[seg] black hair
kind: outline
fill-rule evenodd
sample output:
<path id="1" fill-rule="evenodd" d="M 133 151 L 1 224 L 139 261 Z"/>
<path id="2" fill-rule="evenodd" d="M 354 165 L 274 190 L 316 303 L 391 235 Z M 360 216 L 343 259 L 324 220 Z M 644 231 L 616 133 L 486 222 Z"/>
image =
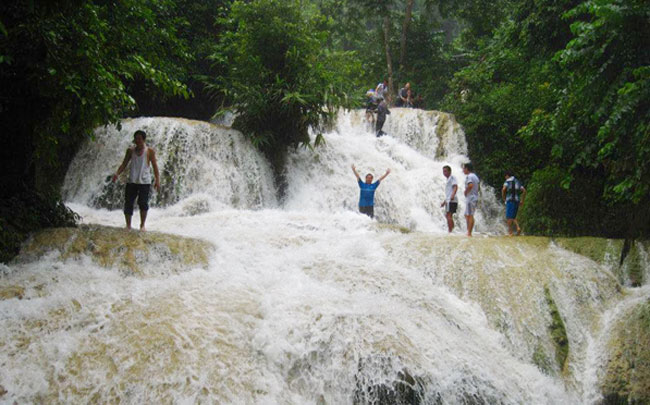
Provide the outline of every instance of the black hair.
<path id="1" fill-rule="evenodd" d="M 513 175 L 511 171 L 507 170 L 506 172 L 505 170 L 505 176 L 508 176 L 509 177 Z"/>
<path id="2" fill-rule="evenodd" d="M 452 170 L 450 166 L 449 165 L 445 165 L 444 167 L 443 165 L 443 169 L 448 169 L 451 174 Z"/>
<path id="3" fill-rule="evenodd" d="M 146 140 L 146 133 L 142 130 L 136 130 L 134 134 L 134 138 L 139 135 L 144 139 L 142 140 Z"/>
<path id="4" fill-rule="evenodd" d="M 470 162 L 468 162 L 464 164 L 463 167 L 467 169 L 469 172 L 473 172 L 473 164 Z"/>

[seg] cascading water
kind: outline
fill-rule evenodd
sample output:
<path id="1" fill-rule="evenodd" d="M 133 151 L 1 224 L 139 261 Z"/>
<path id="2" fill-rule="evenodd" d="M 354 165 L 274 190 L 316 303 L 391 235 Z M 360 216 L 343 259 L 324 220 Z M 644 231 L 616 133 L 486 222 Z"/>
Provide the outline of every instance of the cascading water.
<path id="1" fill-rule="evenodd" d="M 82 149 L 68 173 L 63 193 L 85 223 L 122 226 L 121 189 L 104 181 L 118 166 L 134 130 L 144 128 L 159 157 L 164 187 L 149 215 L 148 230 L 205 240 L 213 246 L 204 265 L 188 261 L 181 270 L 163 271 L 126 272 L 115 264 L 114 256 L 138 258 L 137 247 L 157 238 L 144 257 L 160 263 L 182 243 L 155 233 L 84 229 L 46 246 L 36 239 L 16 263 L 0 268 L 0 402 L 55 402 L 344 404 L 348 403 L 505 404 L 593 403 L 598 397 L 593 368 L 599 366 L 593 351 L 600 315 L 622 298 L 621 287 L 608 268 L 557 246 L 545 238 L 505 238 L 490 236 L 503 232 L 498 205 L 487 186 L 483 188 L 482 209 L 477 218 L 477 238 L 463 236 L 462 200 L 455 233 L 447 236 L 440 206 L 443 196 L 442 165 L 449 164 L 464 190 L 460 163 L 467 160 L 464 136 L 452 117 L 443 113 L 394 109 L 384 128 L 389 135 L 378 139 L 365 128 L 362 112 L 342 113 L 324 148 L 291 152 L 286 172 L 287 194 L 279 204 L 267 162 L 236 132 L 221 126 L 174 119 L 149 118 L 124 121 L 121 131 L 111 127 L 98 130 L 95 141 Z M 358 187 L 349 165 L 379 175 L 388 167 L 393 171 L 377 190 L 377 221 L 357 214 Z M 559 361 L 561 348 L 551 331 L 560 318 L 569 353 Z M 123 232 L 126 242 L 113 241 Z"/>
<path id="2" fill-rule="evenodd" d="M 102 127 L 95 131 L 94 140 L 85 144 L 72 162 L 64 183 L 63 194 L 65 199 L 91 207 L 115 209 L 123 205 L 123 186 L 110 183 L 110 175 L 116 171 L 133 139 L 133 133 L 140 128 L 148 134 L 147 143 L 156 150 L 162 185 L 161 192 L 153 195 L 152 202 L 154 206 L 168 206 L 189 198 L 185 205 L 190 214 L 217 208 L 229 207 L 247 209 L 274 207 L 277 203 L 269 165 L 260 154 L 250 146 L 241 133 L 228 128 L 202 122 L 169 118 L 141 118 L 124 120 L 120 129 L 113 126 Z"/>

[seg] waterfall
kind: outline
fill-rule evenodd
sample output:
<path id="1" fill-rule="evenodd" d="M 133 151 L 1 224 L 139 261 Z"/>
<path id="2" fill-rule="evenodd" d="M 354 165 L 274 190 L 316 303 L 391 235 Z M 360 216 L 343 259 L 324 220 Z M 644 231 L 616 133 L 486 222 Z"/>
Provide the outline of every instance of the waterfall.
<path id="1" fill-rule="evenodd" d="M 290 151 L 286 168 L 287 194 L 278 199 L 267 161 L 237 132 L 225 126 L 171 118 L 140 118 L 98 129 L 70 167 L 62 193 L 89 227 L 35 235 L 15 262 L 0 268 L 0 403 L 67 402 L 282 404 L 525 404 L 593 403 L 597 398 L 609 319 L 627 295 L 612 267 L 568 250 L 546 237 L 503 238 L 502 211 L 489 187 L 483 185 L 475 238 L 464 237 L 463 195 L 456 220 L 460 228 L 448 236 L 440 205 L 445 190 L 441 167 L 448 164 L 464 190 L 460 164 L 468 160 L 463 131 L 451 116 L 440 112 L 394 109 L 384 128 L 388 135 L 377 139 L 366 125 L 363 111 L 342 112 L 322 147 Z M 161 192 L 154 195 L 145 232 L 119 230 L 124 220 L 120 210 L 122 186 L 105 180 L 118 167 L 135 129 L 144 129 L 157 153 L 163 182 Z M 357 213 L 358 187 L 350 166 L 353 162 L 362 173 L 392 171 L 377 190 L 375 220 Z M 646 267 L 648 251 L 644 244 L 638 253 Z M 636 295 L 649 298 L 647 287 Z"/>
<path id="2" fill-rule="evenodd" d="M 111 183 L 110 178 L 122 161 L 126 150 L 132 143 L 134 131 L 141 129 L 148 133 L 147 144 L 156 151 L 162 187 L 161 193 L 153 193 L 152 206 L 167 206 L 189 199 L 185 204 L 190 214 L 224 207 L 255 209 L 275 206 L 277 202 L 269 165 L 260 153 L 250 146 L 242 134 L 229 128 L 202 122 L 172 118 L 139 118 L 124 120 L 119 127 L 107 126 L 99 128 L 95 131 L 93 139 L 83 146 L 71 164 L 63 186 L 63 196 L 68 201 L 98 208 L 118 209 L 123 205 L 123 186 Z M 121 178 L 122 183 L 126 178 L 126 173 Z"/>

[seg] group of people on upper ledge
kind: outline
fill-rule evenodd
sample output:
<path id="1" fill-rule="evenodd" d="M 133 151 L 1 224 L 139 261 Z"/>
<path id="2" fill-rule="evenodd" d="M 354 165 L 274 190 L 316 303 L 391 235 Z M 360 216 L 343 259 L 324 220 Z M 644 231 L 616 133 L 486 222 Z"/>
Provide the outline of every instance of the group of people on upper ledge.
<path id="1" fill-rule="evenodd" d="M 387 106 L 392 102 L 389 90 L 388 81 L 384 80 L 383 82 L 379 83 L 375 89 L 369 89 L 366 93 L 366 119 L 369 123 L 374 124 L 375 133 L 378 138 L 386 134 L 382 131 L 387 115 L 391 113 Z M 424 100 L 421 95 L 415 97 L 408 81 L 399 91 L 397 95 L 398 96 L 394 104 L 395 107 L 414 108 L 420 108 Z M 375 120 L 375 113 L 377 116 Z"/>
<path id="2" fill-rule="evenodd" d="M 521 235 L 521 228 L 516 218 L 519 207 L 524 204 L 527 189 L 507 170 L 501 194 L 506 207 L 506 222 L 509 235 Z M 473 168 L 472 163 L 465 163 L 462 170 L 465 175 L 465 186 L 464 190 L 465 204 L 465 210 L 464 214 L 466 221 L 467 236 L 471 237 L 474 228 L 475 220 L 474 216 L 478 205 L 480 181 Z M 445 186 L 445 197 L 440 206 L 445 208 L 445 215 L 449 233 L 453 231 L 455 226 L 453 216 L 456 212 L 458 207 L 458 181 L 452 174 L 452 168 L 448 165 L 444 165 L 441 173 L 447 180 Z M 352 164 L 352 170 L 357 179 L 360 190 L 359 207 L 360 212 L 374 218 L 374 194 L 379 185 L 390 173 L 390 169 L 373 184 L 373 175 L 369 172 L 365 177 L 365 183 L 361 178 L 355 166 Z"/>

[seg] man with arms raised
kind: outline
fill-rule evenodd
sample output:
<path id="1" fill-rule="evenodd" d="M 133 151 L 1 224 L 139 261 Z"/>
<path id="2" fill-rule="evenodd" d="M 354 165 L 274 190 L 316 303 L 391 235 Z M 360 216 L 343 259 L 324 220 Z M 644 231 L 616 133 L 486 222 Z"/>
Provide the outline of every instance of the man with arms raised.
<path id="1" fill-rule="evenodd" d="M 458 188 L 458 183 L 455 176 L 451 175 L 452 170 L 450 166 L 446 165 L 442 168 L 443 174 L 447 179 L 445 190 L 445 200 L 442 202 L 441 207 L 445 207 L 448 230 L 450 234 L 454 227 L 453 214 L 456 213 L 458 204 L 458 199 L 456 195 Z"/>
<path id="2" fill-rule="evenodd" d="M 155 179 L 154 187 L 158 190 L 160 189 L 159 172 L 155 152 L 152 148 L 147 147 L 145 142 L 146 138 L 146 132 L 139 130 L 134 133 L 134 140 L 135 146 L 128 148 L 122 163 L 113 177 L 111 181 L 115 182 L 120 174 L 130 162 L 130 167 L 128 179 L 125 190 L 125 198 L 124 211 L 127 229 L 131 229 L 131 222 L 135 200 L 137 197 L 140 214 L 140 230 L 144 231 L 147 214 L 149 207 L 148 203 L 151 186 L 151 175 L 150 164 L 153 168 Z"/>
<path id="3" fill-rule="evenodd" d="M 387 169 L 386 173 L 374 183 L 372 182 L 373 178 L 372 174 L 367 174 L 365 178 L 365 183 L 361 181 L 360 177 L 353 163 L 352 169 L 357 179 L 360 190 L 359 211 L 364 214 L 368 215 L 369 217 L 374 218 L 374 194 L 381 181 L 390 173 L 390 169 Z"/>
<path id="4" fill-rule="evenodd" d="M 467 226 L 467 235 L 471 238 L 474 225 L 474 215 L 476 210 L 479 197 L 479 179 L 476 174 L 473 173 L 473 167 L 471 163 L 467 163 L 463 165 L 463 171 L 466 176 L 465 183 L 465 189 L 464 194 L 466 198 L 466 204 L 465 215 Z"/>

